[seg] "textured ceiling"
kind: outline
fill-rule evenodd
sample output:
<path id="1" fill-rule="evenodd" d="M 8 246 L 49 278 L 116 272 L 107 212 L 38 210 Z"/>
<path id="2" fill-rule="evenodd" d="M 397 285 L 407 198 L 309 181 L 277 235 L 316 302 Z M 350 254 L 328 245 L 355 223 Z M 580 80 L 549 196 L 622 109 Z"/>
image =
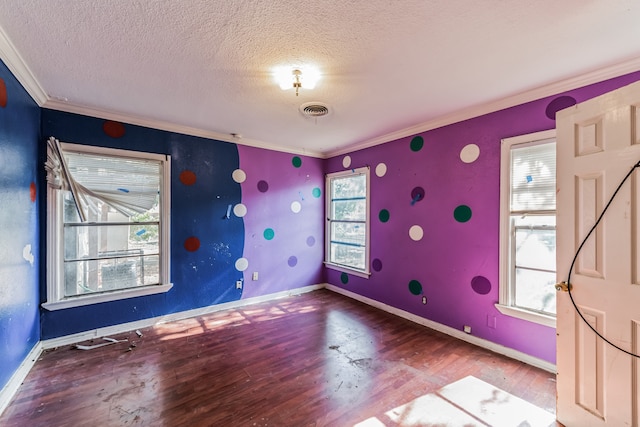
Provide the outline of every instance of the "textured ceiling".
<path id="1" fill-rule="evenodd" d="M 77 112 L 85 108 L 102 117 L 117 115 L 132 122 L 159 122 L 230 139 L 229 133 L 242 134 L 244 142 L 317 155 L 336 153 L 430 121 L 604 69 L 640 66 L 640 0 L 416 0 L 318 1 L 252 0 L 219 1 L 199 0 L 46 0 L 0 0 L 0 30 L 45 96 L 43 106 Z M 282 91 L 273 80 L 272 70 L 279 65 L 317 65 L 323 77 L 314 90 Z M 300 114 L 299 105 L 315 100 L 330 105 L 331 115 L 312 120 Z"/>

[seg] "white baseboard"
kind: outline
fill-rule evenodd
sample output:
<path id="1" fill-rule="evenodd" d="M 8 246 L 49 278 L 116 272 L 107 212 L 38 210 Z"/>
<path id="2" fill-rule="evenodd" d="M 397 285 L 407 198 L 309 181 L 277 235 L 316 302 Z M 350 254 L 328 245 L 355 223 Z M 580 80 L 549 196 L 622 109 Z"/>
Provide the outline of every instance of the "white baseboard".
<path id="1" fill-rule="evenodd" d="M 187 319 L 225 310 L 236 308 L 301 294 L 324 288 L 325 284 L 318 284 L 261 296 L 234 301 L 170 314 L 116 325 L 102 328 L 95 329 L 78 333 L 41 341 L 43 350 L 77 343 L 91 339 L 113 335 L 153 326 L 158 324 Z"/>
<path id="2" fill-rule="evenodd" d="M 554 374 L 556 373 L 556 365 L 546 361 L 515 350 L 463 332 L 450 327 L 421 317 L 405 311 L 363 296 L 330 284 L 324 284 L 325 288 L 332 291 L 403 318 L 475 345 L 506 356 L 539 368 Z"/>
<path id="3" fill-rule="evenodd" d="M 7 407 L 17 391 L 32 368 L 42 353 L 43 350 L 41 342 L 37 342 L 32 349 L 27 355 L 10 379 L 0 392 L 0 416 Z"/>
<path id="4" fill-rule="evenodd" d="M 4 411 L 31 369 L 40 356 L 43 350 L 73 344 L 95 338 L 113 335 L 153 326 L 158 324 L 200 316 L 220 311 L 247 306 L 254 304 L 306 293 L 324 288 L 432 329 L 489 350 L 542 369 L 552 373 L 556 373 L 556 366 L 551 363 L 515 350 L 465 333 L 452 328 L 374 300 L 327 283 L 324 283 L 236 301 L 180 312 L 158 317 L 106 327 L 46 340 L 38 342 L 30 352 L 5 386 L 0 392 L 0 415 Z"/>

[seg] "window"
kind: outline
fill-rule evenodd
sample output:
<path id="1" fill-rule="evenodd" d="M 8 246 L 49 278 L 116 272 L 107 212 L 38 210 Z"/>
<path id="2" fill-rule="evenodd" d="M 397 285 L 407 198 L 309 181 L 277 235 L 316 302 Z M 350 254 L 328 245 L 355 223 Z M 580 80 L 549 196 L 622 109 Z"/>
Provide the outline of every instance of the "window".
<path id="1" fill-rule="evenodd" d="M 325 262 L 328 267 L 351 273 L 363 277 L 369 277 L 369 167 L 362 168 L 329 174 L 326 180 L 327 213 L 326 246 Z"/>
<path id="2" fill-rule="evenodd" d="M 172 286 L 169 282 L 169 196 L 170 157 L 163 155 L 62 143 L 51 137 L 48 142 L 46 163 L 48 187 L 47 214 L 48 227 L 47 238 L 47 301 L 42 307 L 53 310 L 169 291 Z"/>
<path id="3" fill-rule="evenodd" d="M 502 140 L 501 157 L 501 218 L 500 241 L 501 246 L 500 263 L 500 301 L 496 306 L 503 313 L 549 326 L 555 326 L 556 302 L 556 250 L 556 153 L 555 130 L 551 130 Z"/>

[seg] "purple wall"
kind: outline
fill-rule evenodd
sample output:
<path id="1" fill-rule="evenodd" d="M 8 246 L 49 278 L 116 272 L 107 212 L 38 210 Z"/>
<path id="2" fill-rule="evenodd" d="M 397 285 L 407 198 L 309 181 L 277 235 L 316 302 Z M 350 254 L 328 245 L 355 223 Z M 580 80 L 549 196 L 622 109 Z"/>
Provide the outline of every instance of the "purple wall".
<path id="1" fill-rule="evenodd" d="M 323 160 L 271 151 L 245 146 L 239 146 L 241 177 L 246 177 L 242 183 L 242 204 L 246 207 L 245 224 L 244 257 L 249 265 L 245 271 L 243 298 L 251 297 L 322 283 L 324 196 Z M 258 281 L 252 281 L 252 272 L 258 272 Z"/>
<path id="2" fill-rule="evenodd" d="M 37 174 L 40 110 L 3 63 L 0 61 L 0 367 L 0 388 L 1 390 L 40 338 L 40 321 L 38 312 L 39 296 L 39 260 L 38 195 Z"/>
<path id="3" fill-rule="evenodd" d="M 555 111 L 639 80 L 639 72 L 496 112 L 348 154 L 351 160 L 349 168 L 371 166 L 371 250 L 372 274 L 369 280 L 327 269 L 327 282 L 351 291 L 459 330 L 470 324 L 474 335 L 550 362 L 555 363 L 555 329 L 503 315 L 493 305 L 498 302 L 499 248 L 499 192 L 500 142 L 503 138 L 555 128 Z M 344 155 L 327 160 L 326 173 L 343 170 Z M 479 149 L 479 156 L 474 161 L 466 156 L 474 143 Z M 377 174 L 382 163 L 386 168 L 385 175 Z M 416 232 L 415 240 L 409 235 L 412 226 Z"/>

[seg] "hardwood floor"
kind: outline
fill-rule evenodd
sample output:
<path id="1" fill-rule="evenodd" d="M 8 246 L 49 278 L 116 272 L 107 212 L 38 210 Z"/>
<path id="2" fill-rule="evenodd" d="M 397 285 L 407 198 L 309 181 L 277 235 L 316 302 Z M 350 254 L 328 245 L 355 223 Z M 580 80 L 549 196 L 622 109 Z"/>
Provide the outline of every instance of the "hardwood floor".
<path id="1" fill-rule="evenodd" d="M 326 290 L 306 294 L 142 329 L 140 337 L 135 331 L 111 337 L 128 341 L 84 351 L 68 346 L 45 351 L 0 419 L 1 426 L 387 426 L 488 426 L 498 418 L 503 425 L 555 425 L 555 375 L 444 335 Z M 527 424 L 521 424 L 527 410 L 532 411 Z M 92 345 L 107 342 L 95 340 L 81 344 Z"/>

